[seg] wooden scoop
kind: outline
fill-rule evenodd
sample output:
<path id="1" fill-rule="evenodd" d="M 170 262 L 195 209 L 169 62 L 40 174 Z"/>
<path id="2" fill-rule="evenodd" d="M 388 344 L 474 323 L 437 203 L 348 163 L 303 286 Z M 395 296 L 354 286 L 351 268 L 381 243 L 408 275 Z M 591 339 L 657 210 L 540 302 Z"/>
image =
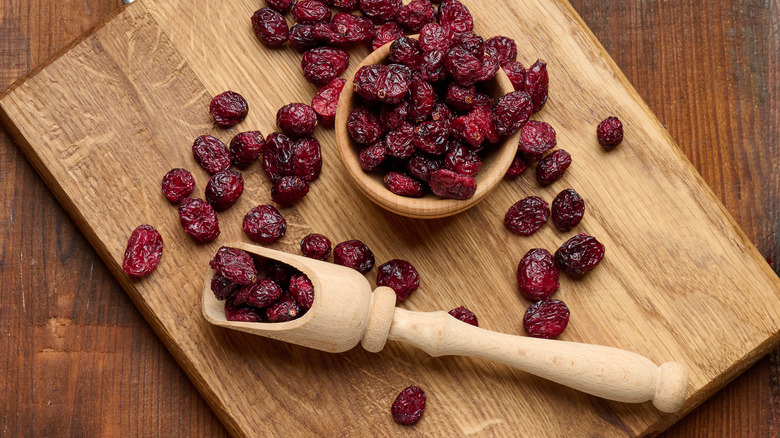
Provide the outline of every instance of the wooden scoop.
<path id="1" fill-rule="evenodd" d="M 203 314 L 210 323 L 220 326 L 329 352 L 344 352 L 360 343 L 367 351 L 380 352 L 388 339 L 412 344 L 433 356 L 453 355 L 472 356 L 497 361 L 575 389 L 611 400 L 636 403 L 650 400 L 662 412 L 675 412 L 681 408 L 687 391 L 688 372 L 681 364 L 669 361 L 659 366 L 639 354 L 610 347 L 503 334 L 486 330 L 461 322 L 443 311 L 431 312 L 415 312 L 395 307 L 396 297 L 392 289 L 380 286 L 372 294 L 372 287 L 364 276 L 351 268 L 243 243 L 229 245 L 256 255 L 290 265 L 308 276 L 314 286 L 315 296 L 312 308 L 302 318 L 282 323 L 255 323 L 226 321 L 223 302 L 216 299 L 210 287 L 214 271 L 209 269 L 205 279 L 203 294 Z"/>

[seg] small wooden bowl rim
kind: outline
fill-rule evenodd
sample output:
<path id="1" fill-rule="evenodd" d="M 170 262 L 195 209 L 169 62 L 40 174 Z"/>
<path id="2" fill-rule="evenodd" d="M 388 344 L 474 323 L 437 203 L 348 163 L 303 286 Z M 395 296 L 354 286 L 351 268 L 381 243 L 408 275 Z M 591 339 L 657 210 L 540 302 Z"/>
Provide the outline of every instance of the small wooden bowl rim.
<path id="1" fill-rule="evenodd" d="M 347 81 L 339 100 L 335 121 L 336 138 L 340 156 L 349 176 L 358 188 L 372 201 L 386 210 L 408 217 L 426 219 L 440 218 L 453 215 L 469 209 L 478 203 L 499 184 L 511 165 L 516 153 L 520 135 L 520 131 L 494 145 L 494 149 L 483 161 L 482 171 L 476 175 L 477 189 L 473 197 L 466 200 L 443 199 L 431 194 L 418 198 L 403 197 L 390 192 L 385 186 L 381 175 L 364 172 L 359 163 L 359 153 L 347 130 L 347 122 L 348 116 L 354 106 L 354 72 Z M 383 62 L 389 56 L 391 43 L 388 43 L 368 55 L 356 68 L 355 73 L 364 66 Z M 500 67 L 493 81 L 502 94 L 513 92 L 515 87 Z M 412 35 L 411 38 L 417 38 L 417 35 Z"/>

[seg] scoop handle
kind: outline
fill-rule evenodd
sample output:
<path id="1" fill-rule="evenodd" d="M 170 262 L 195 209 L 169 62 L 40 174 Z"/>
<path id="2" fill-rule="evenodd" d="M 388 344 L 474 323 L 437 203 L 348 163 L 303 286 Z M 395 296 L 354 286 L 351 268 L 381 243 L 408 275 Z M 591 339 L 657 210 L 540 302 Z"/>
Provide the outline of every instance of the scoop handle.
<path id="1" fill-rule="evenodd" d="M 678 362 L 668 362 L 657 367 L 651 360 L 635 353 L 611 347 L 503 334 L 476 327 L 458 320 L 443 311 L 424 313 L 395 308 L 387 339 L 404 342 L 416 346 L 432 356 L 456 355 L 476 357 L 497 361 L 575 389 L 610 400 L 636 403 L 651 400 L 658 409 L 664 412 L 676 412 L 681 408 L 687 391 L 688 371 Z"/>

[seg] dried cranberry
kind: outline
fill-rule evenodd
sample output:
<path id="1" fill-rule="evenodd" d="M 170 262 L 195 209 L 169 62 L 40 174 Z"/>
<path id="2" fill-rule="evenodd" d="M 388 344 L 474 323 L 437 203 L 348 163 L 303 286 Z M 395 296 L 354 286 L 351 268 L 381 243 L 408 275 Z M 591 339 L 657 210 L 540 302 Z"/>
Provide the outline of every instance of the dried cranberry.
<path id="1" fill-rule="evenodd" d="M 307 24 L 313 24 L 322 21 L 330 21 L 331 13 L 326 3 L 320 0 L 299 0 L 292 6 L 292 13 L 293 17 L 298 23 Z"/>
<path id="2" fill-rule="evenodd" d="M 448 78 L 447 63 L 447 52 L 442 50 L 425 51 L 423 54 L 422 64 L 419 66 L 420 74 L 424 79 L 430 82 L 438 82 Z"/>
<path id="3" fill-rule="evenodd" d="M 317 24 L 314 30 L 315 36 L 328 42 L 328 44 L 340 46 L 370 40 L 374 35 L 374 27 L 372 22 L 367 18 L 346 13 L 337 13 L 330 22 L 322 22 Z"/>
<path id="4" fill-rule="evenodd" d="M 512 163 L 506 173 L 505 178 L 510 179 L 514 179 L 520 176 L 524 172 L 528 169 L 529 165 L 525 160 L 524 156 L 522 152 L 518 151 L 515 156 Z"/>
<path id="5" fill-rule="evenodd" d="M 143 277 L 150 274 L 158 265 L 162 255 L 163 249 L 163 241 L 159 232 L 151 225 L 144 224 L 139 226 L 132 232 L 127 244 L 123 259 L 122 267 L 124 272 L 131 277 Z"/>
<path id="6" fill-rule="evenodd" d="M 301 310 L 294 298 L 290 293 L 285 293 L 279 301 L 265 309 L 265 315 L 269 322 L 284 322 L 292 320 L 296 318 L 301 314 Z"/>
<path id="7" fill-rule="evenodd" d="M 279 109 L 276 115 L 276 122 L 280 129 L 286 134 L 290 136 L 307 136 L 312 134 L 317 124 L 317 113 L 309 106 L 302 103 L 290 103 Z"/>
<path id="8" fill-rule="evenodd" d="M 190 195 L 193 191 L 195 186 L 195 181 L 192 175 L 187 169 L 177 168 L 169 171 L 164 177 L 162 181 L 162 193 L 171 203 L 178 204 L 183 199 Z"/>
<path id="9" fill-rule="evenodd" d="M 423 121 L 430 116 L 437 100 L 437 97 L 432 85 L 419 75 L 414 75 L 412 78 L 408 96 L 409 106 L 410 104 L 408 118 L 413 121 L 418 123 Z"/>
<path id="10" fill-rule="evenodd" d="M 406 299 L 415 291 L 419 288 L 420 280 L 419 274 L 413 265 L 407 261 L 398 259 L 394 259 L 378 266 L 376 285 L 389 287 L 395 291 L 397 297 L 397 301 L 402 301 Z"/>
<path id="11" fill-rule="evenodd" d="M 185 232 L 200 242 L 207 242 L 216 239 L 220 233 L 217 216 L 212 206 L 204 200 L 197 198 L 186 198 L 181 201 L 178 210 L 179 218 Z"/>
<path id="12" fill-rule="evenodd" d="M 419 45 L 423 52 L 440 51 L 447 52 L 450 47 L 452 36 L 452 34 L 447 27 L 434 22 L 426 24 L 422 27 L 419 37 Z"/>
<path id="13" fill-rule="evenodd" d="M 545 249 L 531 249 L 522 258 L 519 263 L 517 271 L 517 278 L 519 289 L 523 296 L 530 300 L 535 301 L 549 298 L 559 287 L 558 276 L 558 270 L 556 266 L 551 253 Z"/>
<path id="14" fill-rule="evenodd" d="M 369 172 L 377 168 L 386 158 L 386 150 L 385 145 L 381 140 L 372 145 L 361 149 L 359 156 L 359 159 L 361 167 L 364 171 Z M 411 145 L 411 140 L 409 142 Z"/>
<path id="15" fill-rule="evenodd" d="M 416 386 L 409 386 L 402 391 L 397 397 L 391 407 L 391 411 L 394 421 L 401 424 L 409 425 L 417 423 L 425 412 L 426 396 L 423 390 Z"/>
<path id="16" fill-rule="evenodd" d="M 581 222 L 585 209 L 585 202 L 575 190 L 571 189 L 565 189 L 558 194 L 553 201 L 551 207 L 552 218 L 553 222 L 558 229 L 562 231 L 568 231 Z"/>
<path id="17" fill-rule="evenodd" d="M 495 36 L 485 41 L 484 46 L 485 52 L 490 55 L 502 66 L 507 63 L 516 61 L 517 55 L 517 47 L 515 42 L 513 39 L 503 36 Z"/>
<path id="18" fill-rule="evenodd" d="M 456 34 L 453 39 L 450 48 L 458 47 L 470 53 L 481 60 L 485 53 L 485 49 L 484 42 L 482 37 L 471 32 L 464 32 L 466 33 Z"/>
<path id="19" fill-rule="evenodd" d="M 540 160 L 536 168 L 536 179 L 542 186 L 550 184 L 561 177 L 572 162 L 571 156 L 564 149 L 557 149 L 552 152 Z"/>
<path id="20" fill-rule="evenodd" d="M 325 235 L 313 233 L 304 237 L 301 241 L 300 245 L 302 254 L 307 257 L 319 260 L 326 260 L 331 252 L 331 242 Z"/>
<path id="21" fill-rule="evenodd" d="M 281 133 L 273 132 L 267 136 L 263 148 L 262 167 L 271 180 L 275 182 L 284 177 L 292 174 L 292 164 L 294 152 L 294 148 L 293 144 L 287 136 Z"/>
<path id="22" fill-rule="evenodd" d="M 513 86 L 516 91 L 524 91 L 525 87 L 525 81 L 526 71 L 521 62 L 511 61 L 501 65 L 503 69 Z"/>
<path id="23" fill-rule="evenodd" d="M 230 155 L 228 150 L 222 141 L 210 135 L 202 135 L 195 140 L 192 147 L 194 157 L 201 167 L 208 173 L 212 175 L 229 167 L 231 162 Z"/>
<path id="24" fill-rule="evenodd" d="M 276 208 L 271 205 L 260 205 L 248 211 L 243 220 L 243 231 L 254 241 L 265 244 L 269 244 L 274 242 L 284 236 L 287 226 L 286 221 Z"/>
<path id="25" fill-rule="evenodd" d="M 528 236 L 534 233 L 546 223 L 550 214 L 548 203 L 536 196 L 529 196 L 517 202 L 510 207 L 506 213 L 504 221 L 506 228 L 515 233 L 524 236 Z"/>
<path id="26" fill-rule="evenodd" d="M 596 238 L 583 233 L 580 233 L 567 241 L 556 251 L 555 256 L 556 263 L 563 271 L 576 276 L 584 274 L 594 269 L 600 263 L 604 256 L 605 248 Z"/>
<path id="27" fill-rule="evenodd" d="M 524 126 L 527 122 L 531 113 L 531 102 L 530 97 L 525 91 L 515 91 L 501 97 L 496 104 L 494 110 L 494 123 L 498 134 L 504 136 L 512 135 Z"/>
<path id="28" fill-rule="evenodd" d="M 475 148 L 479 146 L 485 141 L 495 143 L 499 138 L 493 122 L 493 114 L 491 108 L 484 106 L 476 106 L 467 116 L 460 116 L 451 122 L 452 130 L 455 137 L 463 140 L 470 145 Z"/>
<path id="29" fill-rule="evenodd" d="M 370 145 L 376 142 L 382 133 L 381 125 L 379 119 L 374 112 L 363 106 L 358 106 L 353 109 L 348 116 L 347 125 L 348 131 L 353 140 L 361 144 Z"/>
<path id="30" fill-rule="evenodd" d="M 206 200 L 211 204 L 215 211 L 224 211 L 236 202 L 243 192 L 244 188 L 243 175 L 239 172 L 231 169 L 227 169 L 213 175 L 208 182 L 205 191 Z"/>
<path id="31" fill-rule="evenodd" d="M 551 339 L 555 338 L 564 331 L 568 323 L 570 315 L 569 309 L 562 301 L 553 299 L 534 302 L 526 311 L 523 320 L 523 326 L 527 334 L 532 337 Z"/>
<path id="32" fill-rule="evenodd" d="M 391 63 L 395 63 L 405 65 L 413 69 L 417 69 L 422 61 L 423 52 L 420 47 L 418 40 L 410 38 L 406 36 L 402 36 L 392 42 L 390 49 L 389 60 Z"/>
<path id="33" fill-rule="evenodd" d="M 321 173 L 322 163 L 321 145 L 315 138 L 305 137 L 297 140 L 294 144 L 294 151 L 292 165 L 292 176 L 297 176 L 307 182 L 311 182 L 317 179 Z"/>
<path id="34" fill-rule="evenodd" d="M 267 5 L 280 13 L 284 13 L 290 11 L 295 1 L 296 0 L 266 0 Z"/>
<path id="35" fill-rule="evenodd" d="M 545 105 L 548 95 L 548 74 L 546 64 L 543 60 L 537 60 L 526 72 L 524 90 L 530 95 L 532 103 L 532 113 L 538 112 Z"/>
<path id="36" fill-rule="evenodd" d="M 434 121 L 440 121 L 451 122 L 455 117 L 453 109 L 446 104 L 437 101 L 431 114 L 431 119 Z"/>
<path id="37" fill-rule="evenodd" d="M 400 26 L 395 22 L 388 22 L 376 27 L 374 36 L 371 43 L 371 50 L 375 51 L 386 44 L 390 43 L 399 38 L 404 37 L 404 33 Z"/>
<path id="38" fill-rule="evenodd" d="M 310 185 L 301 178 L 297 176 L 285 176 L 275 183 L 274 184 L 271 189 L 271 199 L 276 203 L 285 206 L 291 205 L 303 198 L 309 191 Z"/>
<path id="39" fill-rule="evenodd" d="M 253 29 L 255 34 L 263 44 L 273 48 L 277 48 L 283 46 L 287 41 L 289 37 L 289 29 L 283 16 L 278 12 L 270 8 L 266 7 L 255 12 L 251 18 Z"/>
<path id="40" fill-rule="evenodd" d="M 552 126 L 545 122 L 530 120 L 521 128 L 521 136 L 518 148 L 525 156 L 527 160 L 532 162 L 539 161 L 544 153 L 557 145 L 556 133 Z"/>
<path id="41" fill-rule="evenodd" d="M 323 44 L 325 42 L 314 34 L 315 26 L 310 24 L 297 24 L 291 28 L 289 32 L 289 41 L 292 46 L 301 51 L 306 51 L 317 47 Z"/>
<path id="42" fill-rule="evenodd" d="M 233 296 L 237 289 L 238 289 L 239 285 L 225 278 L 219 274 L 215 273 L 212 278 L 211 285 L 211 289 L 215 296 L 219 300 L 224 300 Z"/>
<path id="43" fill-rule="evenodd" d="M 360 8 L 366 16 L 370 18 L 377 23 L 382 23 L 390 21 L 393 21 L 402 6 L 402 0 L 360 0 Z"/>
<path id="44" fill-rule="evenodd" d="M 399 11 L 396 17 L 396 21 L 402 26 L 412 32 L 420 32 L 421 28 L 426 24 L 436 21 L 436 11 L 430 0 L 414 0 L 402 7 Z"/>
<path id="45" fill-rule="evenodd" d="M 359 240 L 350 240 L 339 243 L 334 249 L 333 254 L 335 263 L 344 266 L 354 269 L 363 274 L 365 274 L 373 268 L 375 261 L 374 255 L 367 245 Z"/>
<path id="46" fill-rule="evenodd" d="M 449 51 L 447 58 L 447 71 L 455 82 L 462 86 L 467 87 L 473 85 L 480 80 L 483 66 L 482 61 L 472 54 L 461 48 L 455 48 Z"/>
<path id="47" fill-rule="evenodd" d="M 293 275 L 290 278 L 289 287 L 289 291 L 300 308 L 304 311 L 310 309 L 313 303 L 314 297 L 314 288 L 309 278 L 305 274 Z"/>
<path id="48" fill-rule="evenodd" d="M 430 179 L 429 183 L 433 193 L 443 198 L 463 200 L 472 197 L 476 191 L 477 186 L 473 177 L 466 175 L 459 174 L 447 169 L 438 169 L 430 173 Z"/>
<path id="49" fill-rule="evenodd" d="M 415 127 L 412 142 L 416 148 L 428 153 L 435 155 L 440 155 L 446 152 L 446 147 L 450 132 L 445 123 L 440 122 L 429 121 L 421 123 Z"/>
<path id="50" fill-rule="evenodd" d="M 303 54 L 301 64 L 305 78 L 310 82 L 318 86 L 323 86 L 327 84 L 346 70 L 349 65 L 349 53 L 342 49 L 331 47 L 318 47 L 307 51 Z"/>
<path id="51" fill-rule="evenodd" d="M 621 121 L 615 117 L 608 117 L 599 124 L 597 128 L 597 138 L 600 145 L 609 150 L 615 147 L 621 143 L 623 138 L 623 126 Z"/>
<path id="52" fill-rule="evenodd" d="M 384 180 L 385 185 L 391 192 L 400 196 L 411 197 L 420 197 L 424 196 L 422 183 L 404 174 L 397 172 L 390 172 L 385 175 Z"/>
<path id="53" fill-rule="evenodd" d="M 481 66 L 480 72 L 477 78 L 477 82 L 483 82 L 492 80 L 495 76 L 500 67 L 497 61 L 490 55 L 485 54 L 481 61 L 482 65 Z"/>
<path id="54" fill-rule="evenodd" d="M 379 113 L 379 118 L 382 131 L 387 132 L 395 129 L 401 126 L 406 119 L 409 113 L 409 101 L 406 99 L 394 105 L 384 104 L 381 105 Z"/>
<path id="55" fill-rule="evenodd" d="M 474 108 L 475 100 L 477 93 L 476 86 L 463 87 L 455 83 L 452 83 L 447 86 L 445 97 L 445 102 L 457 110 L 462 111 L 469 111 Z"/>
<path id="56" fill-rule="evenodd" d="M 330 127 L 334 125 L 336 110 L 340 95 L 347 80 L 339 78 L 335 78 L 327 84 L 321 87 L 313 98 L 311 106 L 318 115 L 323 126 Z"/>
<path id="57" fill-rule="evenodd" d="M 464 306 L 459 307 L 451 310 L 447 313 L 461 321 L 478 327 L 478 320 L 476 315 L 471 311 Z"/>
<path id="58" fill-rule="evenodd" d="M 330 6 L 334 6 L 342 10 L 349 11 L 353 11 L 359 8 L 359 0 L 326 0 L 326 3 Z"/>
<path id="59" fill-rule="evenodd" d="M 237 248 L 222 246 L 217 251 L 215 255 L 209 262 L 209 266 L 225 279 L 239 285 L 246 285 L 252 283 L 256 278 L 257 271 L 252 257 L 249 253 Z"/>
<path id="60" fill-rule="evenodd" d="M 398 158 L 404 159 L 409 157 L 414 153 L 415 149 L 414 141 L 415 135 L 415 128 L 411 123 L 404 121 L 398 128 L 390 132 L 386 135 L 383 143 L 385 148 L 386 154 Z"/>
<path id="61" fill-rule="evenodd" d="M 440 158 L 420 153 L 416 153 L 409 158 L 406 162 L 406 169 L 411 176 L 415 178 L 426 182 L 430 181 L 430 173 L 433 171 L 444 167 L 443 160 Z"/>
<path id="62" fill-rule="evenodd" d="M 259 309 L 244 305 L 235 303 L 233 299 L 228 299 L 225 303 L 225 313 L 227 321 L 248 322 L 262 322 L 262 315 Z"/>
<path id="63" fill-rule="evenodd" d="M 264 139 L 262 135 L 259 131 L 246 131 L 238 134 L 230 141 L 229 148 L 229 153 L 231 161 L 234 165 L 240 168 L 246 168 L 255 162 L 258 158 L 264 143 Z"/>
<path id="64" fill-rule="evenodd" d="M 241 287 L 235 295 L 235 303 L 240 304 L 245 304 L 257 308 L 265 308 L 277 302 L 283 296 L 283 290 L 279 285 L 270 279 L 264 278 L 265 279 L 256 280 L 248 284 Z"/>
<path id="65" fill-rule="evenodd" d="M 365 100 L 371 102 L 382 102 L 390 104 L 394 104 L 400 102 L 408 93 L 411 82 L 411 71 L 408 67 L 398 64 L 385 65 L 377 64 L 362 67 L 354 76 L 354 81 L 355 91 Z"/>
<path id="66" fill-rule="evenodd" d="M 473 32 L 473 19 L 467 7 L 457 0 L 456 0 L 442 2 L 439 8 L 438 15 L 438 22 L 449 28 L 453 34 L 457 34 L 465 32 Z"/>
<path id="67" fill-rule="evenodd" d="M 288 287 L 290 278 L 293 273 L 292 268 L 285 264 L 274 260 L 266 260 L 263 270 L 266 278 L 271 280 L 278 284 L 281 288 L 285 289 Z"/>
<path id="68" fill-rule="evenodd" d="M 475 176 L 480 170 L 482 165 L 482 161 L 477 153 L 462 144 L 458 144 L 447 152 L 445 159 L 445 168 L 460 174 Z"/>

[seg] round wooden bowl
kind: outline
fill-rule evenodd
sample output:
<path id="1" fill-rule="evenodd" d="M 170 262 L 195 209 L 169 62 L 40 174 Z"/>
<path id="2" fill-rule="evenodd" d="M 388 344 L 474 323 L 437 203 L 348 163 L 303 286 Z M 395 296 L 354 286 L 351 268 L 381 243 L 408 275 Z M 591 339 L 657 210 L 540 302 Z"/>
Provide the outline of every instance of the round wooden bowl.
<path id="1" fill-rule="evenodd" d="M 355 104 L 353 80 L 354 73 L 347 81 L 339 100 L 335 121 L 335 126 L 338 148 L 343 162 L 349 176 L 361 191 L 372 201 L 388 211 L 412 218 L 438 218 L 453 215 L 471 208 L 479 202 L 500 183 L 512 162 L 516 153 L 520 135 L 519 131 L 511 136 L 504 138 L 493 147 L 483 160 L 481 171 L 475 177 L 477 188 L 475 194 L 470 199 L 462 200 L 443 199 L 431 194 L 418 198 L 405 197 L 394 194 L 385 187 L 382 174 L 365 172 L 361 167 L 359 161 L 360 146 L 351 139 L 347 127 L 347 119 Z M 511 82 L 502 69 L 499 69 L 494 79 L 487 84 L 488 92 L 495 98 L 514 91 Z M 370 53 L 358 66 L 355 72 L 364 66 L 384 62 L 389 55 L 391 42 Z"/>

